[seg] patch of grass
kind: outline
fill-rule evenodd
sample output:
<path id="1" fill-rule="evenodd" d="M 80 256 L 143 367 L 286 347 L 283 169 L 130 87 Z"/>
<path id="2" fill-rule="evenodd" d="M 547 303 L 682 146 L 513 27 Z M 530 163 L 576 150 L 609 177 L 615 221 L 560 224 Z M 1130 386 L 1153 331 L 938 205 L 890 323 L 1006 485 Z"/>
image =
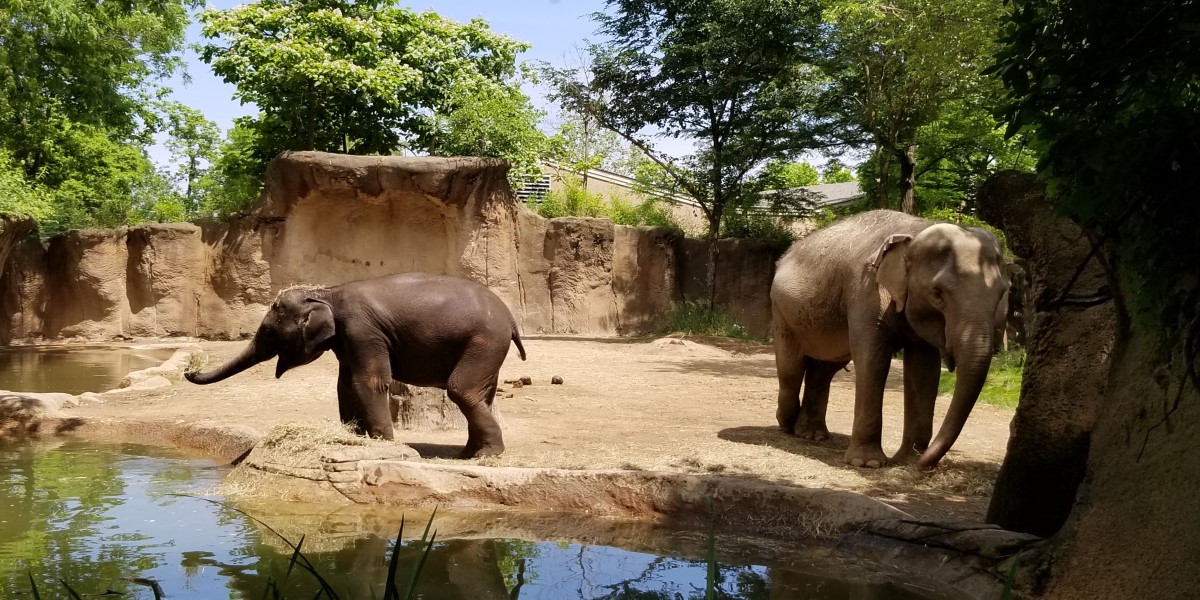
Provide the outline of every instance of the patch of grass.
<path id="1" fill-rule="evenodd" d="M 190 353 L 186 362 L 184 370 L 185 373 L 194 373 L 203 371 L 207 366 L 209 362 L 209 353 L 198 350 Z"/>
<path id="2" fill-rule="evenodd" d="M 727 313 L 704 302 L 689 301 L 678 304 L 675 309 L 666 315 L 660 328 L 662 334 L 679 333 L 690 335 L 716 336 L 750 340 L 756 339 L 751 335 Z"/>
<path id="3" fill-rule="evenodd" d="M 996 354 L 993 358 L 989 373 L 979 397 L 979 401 L 1006 408 L 1015 408 L 1018 404 L 1026 355 L 1023 349 Z M 942 371 L 939 385 L 938 394 L 952 394 L 956 381 L 956 374 Z"/>

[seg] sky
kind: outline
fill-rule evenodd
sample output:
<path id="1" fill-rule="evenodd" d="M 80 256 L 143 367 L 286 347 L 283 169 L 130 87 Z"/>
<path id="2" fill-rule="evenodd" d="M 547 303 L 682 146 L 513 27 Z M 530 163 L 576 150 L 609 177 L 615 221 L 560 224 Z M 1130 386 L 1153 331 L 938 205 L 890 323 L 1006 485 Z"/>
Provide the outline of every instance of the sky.
<path id="1" fill-rule="evenodd" d="M 432 10 L 447 18 L 462 22 L 478 17 L 488 22 L 492 30 L 530 44 L 531 49 L 519 56 L 520 61 L 546 61 L 555 66 L 564 66 L 577 48 L 583 48 L 589 39 L 598 41 L 595 23 L 590 20 L 591 13 L 603 10 L 605 0 L 418 0 L 399 4 L 418 11 Z M 213 74 L 208 66 L 189 47 L 184 54 L 189 83 L 179 75 L 164 83 L 173 90 L 172 99 L 198 110 L 224 130 L 230 129 L 235 117 L 254 114 L 257 110 L 251 105 L 242 105 L 232 97 L 236 88 Z M 531 85 L 524 87 L 535 105 L 548 113 L 547 118 L 552 121 L 557 111 L 546 99 L 544 89 Z M 664 152 L 677 156 L 688 153 L 691 142 L 676 140 L 661 140 L 656 145 Z M 160 138 L 159 143 L 150 149 L 151 158 L 157 163 L 166 165 L 170 157 Z M 198 22 L 193 22 L 187 29 L 187 46 L 203 42 Z M 209 0 L 207 7 L 222 9 L 245 3 L 245 0 Z"/>

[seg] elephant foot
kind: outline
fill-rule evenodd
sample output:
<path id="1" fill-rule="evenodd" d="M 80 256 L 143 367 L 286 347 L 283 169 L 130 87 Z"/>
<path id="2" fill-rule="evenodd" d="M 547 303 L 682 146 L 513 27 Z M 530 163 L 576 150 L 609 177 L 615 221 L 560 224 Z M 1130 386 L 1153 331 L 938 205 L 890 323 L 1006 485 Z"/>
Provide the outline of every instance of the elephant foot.
<path id="1" fill-rule="evenodd" d="M 777 409 L 776 417 L 778 425 L 783 432 L 791 434 L 793 433 L 797 422 L 797 415 L 795 410 L 789 410 Z"/>
<path id="2" fill-rule="evenodd" d="M 871 446 L 859 446 L 851 445 L 848 449 L 845 455 L 845 462 L 855 467 L 875 468 L 879 468 L 887 464 L 887 457 L 883 452 L 881 447 L 877 445 Z"/>
<path id="3" fill-rule="evenodd" d="M 505 448 L 503 444 L 498 442 L 490 444 L 479 444 L 475 445 L 468 443 L 459 455 L 459 459 L 469 459 L 480 458 L 488 456 L 499 456 L 504 452 Z"/>
<path id="4" fill-rule="evenodd" d="M 824 421 L 824 415 L 817 416 L 813 418 L 804 410 L 800 410 L 800 414 L 796 420 L 796 425 L 792 429 L 792 434 L 798 438 L 812 440 L 812 442 L 823 442 L 829 438 L 829 429 Z"/>
<path id="5" fill-rule="evenodd" d="M 797 422 L 792 433 L 797 437 L 806 440 L 817 442 L 823 442 L 829 439 L 830 435 L 827 427 L 824 422 L 809 422 L 802 416 Z"/>
<path id="6" fill-rule="evenodd" d="M 901 447 L 890 460 L 890 463 L 906 465 L 916 463 L 922 454 L 923 450 L 918 450 L 916 446 L 910 445 L 902 445 Z"/>

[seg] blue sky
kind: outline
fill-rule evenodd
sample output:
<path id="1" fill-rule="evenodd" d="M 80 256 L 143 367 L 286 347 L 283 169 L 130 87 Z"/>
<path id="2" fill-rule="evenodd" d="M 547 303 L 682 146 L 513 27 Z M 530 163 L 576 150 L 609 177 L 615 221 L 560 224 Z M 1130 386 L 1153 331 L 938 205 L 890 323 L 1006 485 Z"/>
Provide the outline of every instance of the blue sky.
<path id="1" fill-rule="evenodd" d="M 462 22 L 477 17 L 486 20 L 494 31 L 528 43 L 533 47 L 519 58 L 528 61 L 542 60 L 561 67 L 576 47 L 583 47 L 589 39 L 596 40 L 595 23 L 590 20 L 589 15 L 604 8 L 604 0 L 539 0 L 527 1 L 471 0 L 423 0 L 416 2 L 403 2 L 402 5 L 417 10 L 432 10 L 448 18 Z M 166 82 L 173 90 L 173 99 L 199 110 L 225 130 L 230 128 L 235 117 L 256 113 L 254 106 L 243 106 L 233 99 L 234 88 L 211 73 L 209 66 L 202 62 L 194 51 L 188 49 L 185 53 L 186 69 L 191 81 L 185 84 L 181 76 Z M 556 110 L 544 99 L 544 90 L 529 85 L 526 90 L 536 105 L 549 113 L 548 118 L 553 121 Z M 664 140 L 659 144 L 663 151 L 677 155 L 686 153 L 691 145 L 686 141 Z M 151 158 L 157 163 L 166 164 L 169 155 L 161 143 L 150 149 Z M 192 22 L 187 31 L 188 45 L 203 41 L 198 23 Z M 209 0 L 208 7 L 222 9 L 245 3 L 240 0 Z"/>

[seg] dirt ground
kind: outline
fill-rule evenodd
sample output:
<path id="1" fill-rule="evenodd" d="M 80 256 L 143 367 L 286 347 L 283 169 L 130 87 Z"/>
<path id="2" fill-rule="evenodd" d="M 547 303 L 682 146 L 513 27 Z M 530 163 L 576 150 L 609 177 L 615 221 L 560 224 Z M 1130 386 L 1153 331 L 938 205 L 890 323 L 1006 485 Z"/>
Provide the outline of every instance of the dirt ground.
<path id="1" fill-rule="evenodd" d="M 906 465 L 870 470 L 851 468 L 841 460 L 848 443 L 853 407 L 853 373 L 840 372 L 832 386 L 828 418 L 832 439 L 822 443 L 806 442 L 781 432 L 775 424 L 775 365 L 770 346 L 723 339 L 669 340 L 530 336 L 524 339 L 529 361 L 521 362 L 513 347 L 501 373 L 502 380 L 530 376 L 534 385 L 497 394 L 507 450 L 503 456 L 472 461 L 484 465 L 663 470 L 736 476 L 813 487 L 826 487 L 866 493 L 921 518 L 980 521 L 1007 442 L 1012 411 L 978 404 L 957 444 L 933 474 Z M 164 389 L 109 395 L 102 403 L 86 402 L 71 411 L 79 416 L 174 419 L 250 425 L 263 431 L 277 423 L 337 421 L 336 362 L 331 353 L 276 380 L 273 360 L 218 384 L 202 387 L 182 381 Z M 466 431 L 425 432 L 397 431 L 397 440 L 410 444 L 429 460 L 452 460 L 465 442 Z M 900 363 L 894 363 L 885 398 L 884 450 L 890 454 L 898 447 L 903 420 Z M 231 356 L 243 346 L 242 342 L 203 342 L 211 366 Z M 939 426 L 948 398 L 939 399 L 935 428 Z M 564 378 L 564 385 L 549 384 L 555 374 Z"/>

